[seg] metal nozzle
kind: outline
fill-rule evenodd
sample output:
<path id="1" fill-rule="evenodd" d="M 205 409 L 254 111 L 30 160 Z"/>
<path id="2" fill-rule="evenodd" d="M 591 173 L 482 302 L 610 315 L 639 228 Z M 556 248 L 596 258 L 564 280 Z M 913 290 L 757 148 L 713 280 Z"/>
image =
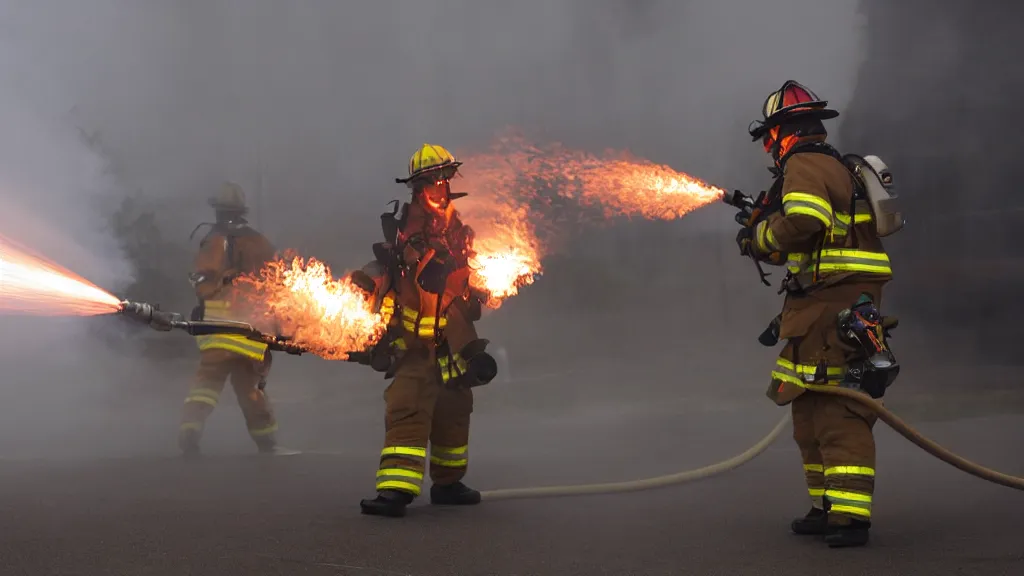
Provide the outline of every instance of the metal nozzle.
<path id="1" fill-rule="evenodd" d="M 120 304 L 120 313 L 139 322 L 147 324 L 152 328 L 159 331 L 169 331 L 182 321 L 183 317 L 179 314 L 171 312 L 167 312 L 159 310 L 159 306 L 152 305 L 147 303 L 124 300 Z"/>

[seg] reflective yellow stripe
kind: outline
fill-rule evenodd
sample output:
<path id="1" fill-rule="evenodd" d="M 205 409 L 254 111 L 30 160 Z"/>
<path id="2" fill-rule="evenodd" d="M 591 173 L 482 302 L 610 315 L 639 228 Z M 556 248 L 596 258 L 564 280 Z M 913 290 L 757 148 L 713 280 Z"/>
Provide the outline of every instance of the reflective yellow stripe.
<path id="1" fill-rule="evenodd" d="M 848 214 L 837 212 L 835 215 L 835 227 L 834 231 L 837 236 L 844 236 L 848 234 L 851 222 L 850 214 Z M 873 222 L 873 215 L 869 212 L 864 213 L 858 212 L 854 218 L 854 225 L 858 225 L 866 223 Z"/>
<path id="2" fill-rule="evenodd" d="M 223 349 L 256 360 L 261 360 L 264 358 L 268 345 L 264 343 L 251 340 L 239 335 L 217 334 L 213 335 L 197 336 L 196 341 L 200 351 L 204 351 L 214 349 Z"/>
<path id="3" fill-rule="evenodd" d="M 872 496 L 870 495 L 855 492 L 843 491 L 830 489 L 826 491 L 826 495 L 831 499 L 846 500 L 861 503 L 872 503 Z"/>
<path id="4" fill-rule="evenodd" d="M 893 275 L 887 253 L 852 249 L 838 248 L 825 248 L 821 252 L 819 261 L 817 253 L 813 256 L 803 253 L 788 253 L 786 267 L 793 275 L 811 275 L 816 271 L 821 274 L 844 272 L 860 272 L 883 275 Z M 801 283 L 807 283 L 810 279 L 801 279 Z"/>
<path id="5" fill-rule="evenodd" d="M 805 471 L 810 472 L 818 472 L 820 473 L 824 471 L 824 468 L 822 464 L 804 464 L 803 466 Z"/>
<path id="6" fill-rule="evenodd" d="M 772 371 L 772 377 L 778 381 L 791 383 L 802 387 L 809 383 L 814 383 L 819 368 L 815 365 L 805 364 L 797 365 L 790 361 L 779 357 L 776 361 L 776 369 Z M 840 366 L 828 366 L 825 371 L 826 375 L 826 385 L 837 385 L 846 375 L 846 367 Z"/>
<path id="7" fill-rule="evenodd" d="M 187 395 L 184 402 L 187 403 L 204 403 L 215 407 L 218 403 L 220 395 L 218 391 L 208 388 L 198 387 L 190 390 Z"/>
<path id="8" fill-rule="evenodd" d="M 836 513 L 841 513 L 859 516 L 868 519 L 871 517 L 871 512 L 870 508 L 865 508 L 857 506 L 830 504 L 830 511 Z"/>
<path id="9" fill-rule="evenodd" d="M 377 478 L 392 477 L 398 477 L 416 480 L 422 480 L 424 476 L 423 472 L 402 468 L 384 468 L 377 471 Z"/>
<path id="10" fill-rule="evenodd" d="M 184 403 L 203 403 L 211 406 L 216 407 L 218 403 L 218 399 L 200 395 L 193 395 L 191 394 L 185 397 Z"/>
<path id="11" fill-rule="evenodd" d="M 380 481 L 376 483 L 376 491 L 391 490 L 397 490 L 409 493 L 415 495 L 419 495 L 421 492 L 421 487 L 418 485 L 413 483 L 402 481 L 391 480 L 387 481 Z"/>
<path id="12" fill-rule="evenodd" d="M 432 445 L 430 463 L 451 468 L 465 468 L 468 464 L 468 446 L 464 446 L 452 448 L 433 446 Z"/>
<path id="13" fill-rule="evenodd" d="M 278 424 L 276 423 L 269 426 L 263 428 L 253 429 L 249 429 L 249 432 L 252 437 L 261 437 L 270 435 L 278 431 Z"/>
<path id="14" fill-rule="evenodd" d="M 874 477 L 875 475 L 875 470 L 869 467 L 855 466 L 835 466 L 825 469 L 824 476 L 843 475 L 856 475 Z"/>
<path id="15" fill-rule="evenodd" d="M 816 268 L 821 272 L 834 272 L 857 271 L 879 274 L 892 274 L 888 254 L 852 249 L 822 249 L 820 257 L 820 262 Z"/>
<path id="16" fill-rule="evenodd" d="M 391 446 L 393 447 L 384 447 L 381 452 L 381 457 L 390 456 L 403 456 L 424 459 L 426 458 L 426 448 L 422 447 Z"/>
<path id="17" fill-rule="evenodd" d="M 459 354 L 455 353 L 452 357 L 453 361 L 447 356 L 438 357 L 438 363 L 442 379 L 442 383 L 446 383 L 450 380 L 458 377 L 466 373 L 468 366 Z"/>
<path id="18" fill-rule="evenodd" d="M 425 338 L 431 338 L 435 336 L 436 328 L 444 329 L 447 325 L 447 318 L 442 316 L 438 322 L 437 318 L 430 316 L 419 317 L 417 311 L 408 309 L 403 309 L 402 313 L 403 319 L 403 326 L 407 331 L 415 333 L 418 337 Z M 417 330 L 417 318 L 419 323 L 419 326 Z"/>
<path id="19" fill-rule="evenodd" d="M 407 350 L 408 348 L 407 344 L 403 338 L 399 337 L 392 341 L 391 346 L 399 350 Z"/>
<path id="20" fill-rule="evenodd" d="M 765 231 L 765 242 L 766 246 L 771 250 L 768 251 L 777 251 L 782 250 L 774 236 L 773 232 L 766 222 Z"/>
<path id="21" fill-rule="evenodd" d="M 203 303 L 204 320 L 218 320 L 237 321 L 243 319 L 241 315 L 234 310 L 230 301 L 222 300 L 208 300 Z"/>
<path id="22" fill-rule="evenodd" d="M 815 195 L 802 192 L 789 192 L 783 196 L 783 213 L 785 216 L 798 215 L 804 215 L 812 217 L 820 221 L 827 228 L 832 228 L 833 221 L 832 216 L 833 211 L 830 203 L 826 200 Z"/>
<path id="23" fill-rule="evenodd" d="M 756 227 L 754 232 L 755 246 L 758 252 L 765 253 L 770 253 L 779 249 L 775 244 L 774 238 L 767 221 L 761 221 Z"/>
<path id="24" fill-rule="evenodd" d="M 860 516 L 866 518 L 870 518 L 871 514 L 872 499 L 871 495 L 854 492 L 829 489 L 825 491 L 825 497 L 829 500 L 831 512 L 843 513 Z"/>
<path id="25" fill-rule="evenodd" d="M 826 492 L 824 488 L 808 488 L 809 494 L 812 498 L 818 498 L 824 496 L 825 492 Z"/>
<path id="26" fill-rule="evenodd" d="M 388 467 L 390 468 L 382 468 L 377 471 L 376 490 L 398 490 L 410 493 L 414 495 L 419 495 L 421 490 L 420 485 L 423 479 L 423 473 L 419 471 L 402 468 Z"/>
<path id="27" fill-rule="evenodd" d="M 382 299 L 379 312 L 385 324 L 389 324 L 394 316 L 396 304 L 391 292 Z"/>

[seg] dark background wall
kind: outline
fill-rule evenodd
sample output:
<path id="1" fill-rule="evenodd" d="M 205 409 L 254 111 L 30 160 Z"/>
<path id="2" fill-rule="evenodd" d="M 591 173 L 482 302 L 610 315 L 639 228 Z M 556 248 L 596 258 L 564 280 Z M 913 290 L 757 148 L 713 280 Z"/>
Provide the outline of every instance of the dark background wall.
<path id="1" fill-rule="evenodd" d="M 905 315 L 957 342 L 958 353 L 984 362 L 1021 363 L 1019 327 L 1024 318 L 1024 261 L 1019 240 L 1024 221 L 1020 158 L 1024 152 L 1024 116 L 1020 115 L 1024 97 L 1024 44 L 1020 32 L 1024 6 L 1009 2 L 900 1 L 864 0 L 861 7 L 866 19 L 866 61 L 862 64 L 853 98 L 844 115 L 842 143 L 851 149 L 879 154 L 892 168 L 907 208 L 907 228 L 889 242 L 900 275 L 890 291 Z"/>

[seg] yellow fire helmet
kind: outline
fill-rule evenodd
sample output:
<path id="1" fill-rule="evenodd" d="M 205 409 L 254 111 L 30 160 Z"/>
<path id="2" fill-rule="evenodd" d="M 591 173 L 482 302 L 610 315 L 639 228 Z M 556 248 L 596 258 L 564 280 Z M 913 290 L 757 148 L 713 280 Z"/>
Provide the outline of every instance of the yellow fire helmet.
<path id="1" fill-rule="evenodd" d="M 243 189 L 238 184 L 231 182 L 224 182 L 221 187 L 217 195 L 209 199 L 208 203 L 217 210 L 245 213 L 248 211 L 245 195 Z"/>
<path id="2" fill-rule="evenodd" d="M 457 174 L 458 167 L 462 165 L 451 152 L 439 145 L 424 143 L 411 157 L 409 161 L 407 178 L 396 178 L 396 183 L 405 183 L 410 187 L 414 187 L 414 181 L 424 178 L 432 178 L 449 180 Z"/>

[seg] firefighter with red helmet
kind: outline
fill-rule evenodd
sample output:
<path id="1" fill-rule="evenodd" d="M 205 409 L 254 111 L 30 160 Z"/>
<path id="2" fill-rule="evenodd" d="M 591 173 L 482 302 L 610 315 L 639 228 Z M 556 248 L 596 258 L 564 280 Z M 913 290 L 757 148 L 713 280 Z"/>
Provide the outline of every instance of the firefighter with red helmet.
<path id="1" fill-rule="evenodd" d="M 768 96 L 763 107 L 763 119 L 752 123 L 748 132 L 773 159 L 774 183 L 763 199 L 764 215 L 746 224 L 737 237 L 741 253 L 765 263 L 786 266 L 787 273 L 780 292 L 786 292 L 782 313 L 776 320 L 777 338 L 787 341 L 776 362 L 767 395 L 780 406 L 791 404 L 795 439 L 802 455 L 804 474 L 812 504 L 810 511 L 790 525 L 795 533 L 821 535 L 831 547 L 864 545 L 868 541 L 875 481 L 874 413 L 856 401 L 810 391 L 807 385 L 842 385 L 861 374 L 861 359 L 837 327 L 838 318 L 851 312 L 873 310 L 876 318 L 884 286 L 892 277 L 889 259 L 872 222 L 872 209 L 858 192 L 855 180 L 837 150 L 826 142 L 827 133 L 822 121 L 838 117 L 838 112 L 801 83 L 790 80 Z"/>
<path id="2" fill-rule="evenodd" d="M 461 163 L 444 147 L 426 143 L 410 158 L 407 178 L 395 180 L 412 188 L 411 202 L 382 217 L 385 242 L 374 245 L 375 260 L 352 276 L 352 281 L 370 292 L 381 313 L 391 319 L 387 334 L 372 350 L 368 363 L 394 379 L 385 391 L 385 438 L 376 475 L 377 497 L 360 501 L 363 514 L 399 517 L 420 493 L 428 459 L 431 480 L 430 503 L 437 505 L 474 505 L 481 501 L 480 493 L 462 483 L 469 461 L 469 429 L 474 387 L 488 383 L 496 374 L 497 364 L 485 350 L 488 342 L 477 337 L 474 322 L 480 318 L 482 297 L 469 286 L 473 231 L 462 222 L 452 201 L 466 194 L 452 193 L 450 183 Z"/>

